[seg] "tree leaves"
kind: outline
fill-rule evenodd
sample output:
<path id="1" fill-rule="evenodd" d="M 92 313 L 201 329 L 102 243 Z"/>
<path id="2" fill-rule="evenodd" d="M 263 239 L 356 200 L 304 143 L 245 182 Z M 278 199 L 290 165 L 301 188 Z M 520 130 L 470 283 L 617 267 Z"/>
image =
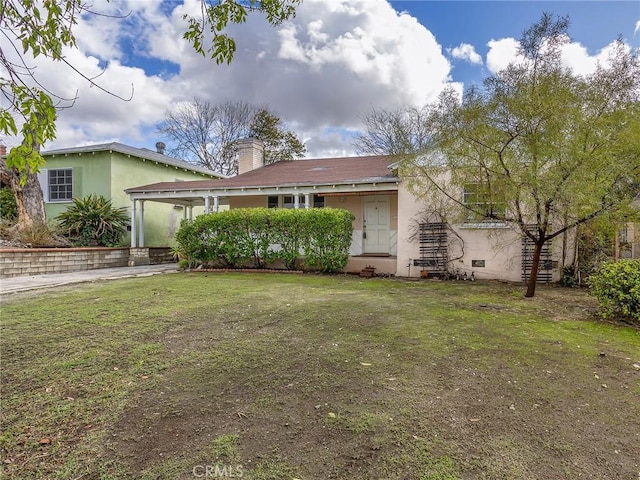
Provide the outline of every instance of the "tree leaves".
<path id="1" fill-rule="evenodd" d="M 229 24 L 240 24 L 245 23 L 250 12 L 261 12 L 270 24 L 276 26 L 295 15 L 296 6 L 300 4 L 302 0 L 251 0 L 247 3 L 235 0 L 221 0 L 214 2 L 207 0 L 201 0 L 201 16 L 195 16 L 188 14 L 183 14 L 183 20 L 188 21 L 188 27 L 183 36 L 193 47 L 195 51 L 203 56 L 208 56 L 218 64 L 231 63 L 237 47 L 234 39 L 224 32 Z M 210 44 L 207 47 L 207 35 L 211 35 Z"/>

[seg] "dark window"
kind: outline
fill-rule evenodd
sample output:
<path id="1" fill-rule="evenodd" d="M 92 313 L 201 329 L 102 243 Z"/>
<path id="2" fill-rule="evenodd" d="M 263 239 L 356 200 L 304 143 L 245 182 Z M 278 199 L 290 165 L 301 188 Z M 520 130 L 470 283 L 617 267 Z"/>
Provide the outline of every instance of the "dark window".
<path id="1" fill-rule="evenodd" d="M 70 168 L 68 169 L 52 169 L 48 170 L 48 177 L 49 199 L 51 201 L 70 201 L 73 197 L 73 191 L 72 174 L 73 170 Z"/>
<path id="2" fill-rule="evenodd" d="M 267 203 L 268 203 L 267 208 L 278 208 L 279 204 L 278 203 L 278 196 L 268 196 Z"/>
<path id="3" fill-rule="evenodd" d="M 283 195 L 277 196 L 267 196 L 267 208 L 286 208 L 291 209 L 295 208 L 295 195 Z M 313 195 L 311 200 L 311 207 L 320 208 L 325 207 L 325 201 L 323 196 Z M 298 195 L 298 208 L 305 208 L 305 195 Z"/>
<path id="4" fill-rule="evenodd" d="M 283 198 L 282 203 L 282 207 L 291 209 L 294 208 L 294 196 L 290 195 L 285 195 L 281 198 Z"/>

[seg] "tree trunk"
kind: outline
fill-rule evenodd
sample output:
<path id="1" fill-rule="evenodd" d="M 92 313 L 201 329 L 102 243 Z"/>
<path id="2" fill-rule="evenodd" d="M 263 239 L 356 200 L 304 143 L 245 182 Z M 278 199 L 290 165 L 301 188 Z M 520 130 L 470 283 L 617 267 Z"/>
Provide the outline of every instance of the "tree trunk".
<path id="1" fill-rule="evenodd" d="M 11 189 L 15 195 L 18 217 L 16 228 L 18 231 L 22 231 L 32 229 L 34 225 L 43 224 L 46 222 L 43 193 L 36 173 L 28 173 L 26 182 L 24 186 L 20 184 L 20 174 L 13 168 L 7 167 L 5 159 L 0 159 L 0 177 L 3 183 L 7 184 Z"/>
<path id="2" fill-rule="evenodd" d="M 540 241 L 536 240 L 534 247 L 533 257 L 531 270 L 528 278 L 527 289 L 525 297 L 529 298 L 534 297 L 536 288 L 537 280 L 542 248 L 544 241 Z"/>

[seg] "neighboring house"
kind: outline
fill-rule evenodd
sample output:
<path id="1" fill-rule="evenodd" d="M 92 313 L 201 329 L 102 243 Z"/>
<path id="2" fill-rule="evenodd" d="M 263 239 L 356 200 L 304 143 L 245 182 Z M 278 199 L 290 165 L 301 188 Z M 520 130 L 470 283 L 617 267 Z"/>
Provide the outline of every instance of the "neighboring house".
<path id="1" fill-rule="evenodd" d="M 131 207 L 125 188 L 143 183 L 189 181 L 204 179 L 211 181 L 225 177 L 207 169 L 195 166 L 165 155 L 163 143 L 157 143 L 158 151 L 133 147 L 117 143 L 102 144 L 43 151 L 42 154 L 46 161 L 46 166 L 38 175 L 43 190 L 47 219 L 52 219 L 71 205 L 73 198 L 81 198 L 91 194 L 101 195 L 111 200 L 114 207 Z M 189 213 L 182 204 L 177 206 L 155 203 L 146 209 L 145 238 L 147 246 L 159 247 L 170 246 L 180 222 Z M 125 242 L 130 243 L 130 237 Z"/>
<path id="2" fill-rule="evenodd" d="M 264 166 L 262 162 L 262 143 L 249 138 L 239 144 L 239 175 L 216 181 L 205 180 L 181 183 L 171 181 L 143 185 L 125 190 L 133 204 L 166 203 L 170 205 L 203 206 L 206 211 L 217 211 L 222 204 L 229 207 L 308 208 L 333 207 L 347 209 L 355 216 L 348 271 L 358 271 L 369 265 L 376 267 L 376 272 L 404 276 L 419 276 L 422 269 L 438 275 L 445 269 L 478 278 L 492 278 L 515 281 L 523 280 L 530 248 L 516 231 L 503 224 L 472 221 L 457 225 L 444 225 L 438 221 L 424 218 L 425 205 L 415 199 L 396 172 L 393 156 L 379 156 L 316 159 L 280 162 Z M 542 280 L 558 280 L 561 267 L 560 248 L 550 249 L 543 258 Z M 148 227 L 144 219 L 143 226 L 132 239 L 132 247 L 143 246 L 138 236 Z M 467 192 L 468 201 L 473 201 L 472 192 Z M 131 223 L 141 225 L 139 217 Z"/>

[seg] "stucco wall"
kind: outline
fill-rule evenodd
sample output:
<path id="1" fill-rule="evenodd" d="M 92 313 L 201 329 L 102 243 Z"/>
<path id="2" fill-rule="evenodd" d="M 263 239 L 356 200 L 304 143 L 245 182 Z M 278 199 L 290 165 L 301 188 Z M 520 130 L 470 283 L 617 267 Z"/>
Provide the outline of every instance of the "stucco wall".
<path id="1" fill-rule="evenodd" d="M 82 197 L 94 193 L 110 198 L 114 207 L 126 207 L 130 215 L 131 203 L 124 191 L 127 188 L 158 182 L 182 180 L 200 180 L 210 178 L 198 173 L 156 162 L 122 154 L 118 152 L 101 152 L 46 156 L 46 169 L 74 168 L 74 197 Z M 175 208 L 170 204 L 146 201 L 144 205 L 144 226 L 145 246 L 155 247 L 170 246 L 174 243 L 173 237 L 184 215 L 183 207 Z M 66 209 L 69 203 L 47 203 L 45 207 L 48 220 L 52 220 L 58 214 Z M 204 207 L 194 207 L 193 217 L 204 212 Z M 131 235 L 127 235 L 124 240 L 125 244 L 129 244 Z"/>
<path id="2" fill-rule="evenodd" d="M 107 152 L 98 152 L 93 154 L 89 153 L 64 155 L 45 156 L 46 165 L 41 174 L 46 175 L 46 170 L 73 168 L 73 197 L 80 198 L 93 193 L 104 196 L 108 199 L 111 195 L 111 176 L 110 157 Z M 45 210 L 47 219 L 51 221 L 59 214 L 67 209 L 73 202 L 45 202 Z"/>
<path id="3" fill-rule="evenodd" d="M 267 196 L 244 196 L 236 197 L 234 196 L 229 198 L 229 206 L 231 209 L 242 208 L 263 208 L 267 207 Z"/>
<path id="4" fill-rule="evenodd" d="M 522 246 L 520 234 L 511 228 L 505 227 L 486 228 L 486 226 L 456 224 L 451 227 L 460 238 L 459 240 L 453 235 L 449 235 L 449 257 L 456 257 L 463 253 L 462 258 L 451 263 L 450 271 L 458 270 L 461 274 L 465 272 L 469 275 L 473 272 L 477 279 L 498 279 L 517 282 L 522 281 Z M 398 224 L 398 258 L 398 272 L 408 272 L 407 265 L 415 259 L 421 259 L 418 239 L 411 239 L 412 231 L 426 206 L 418 200 L 401 184 L 399 188 L 398 199 L 400 206 Z M 559 264 L 553 272 L 554 281 L 559 279 L 562 262 L 561 236 L 554 242 L 552 259 Z M 420 267 L 411 267 L 411 276 L 420 276 Z M 474 260 L 484 260 L 484 267 L 472 266 Z"/>
<path id="5" fill-rule="evenodd" d="M 347 195 L 341 196 L 327 196 L 325 202 L 326 206 L 332 208 L 340 208 L 345 209 L 354 214 L 352 244 L 350 250 L 350 254 L 354 256 L 363 254 L 364 200 L 367 196 L 353 195 Z M 397 255 L 398 209 L 398 196 L 381 193 L 381 196 L 388 196 L 390 201 L 389 252 L 390 255 Z M 390 272 L 388 267 L 384 273 L 395 273 L 395 271 Z"/>

